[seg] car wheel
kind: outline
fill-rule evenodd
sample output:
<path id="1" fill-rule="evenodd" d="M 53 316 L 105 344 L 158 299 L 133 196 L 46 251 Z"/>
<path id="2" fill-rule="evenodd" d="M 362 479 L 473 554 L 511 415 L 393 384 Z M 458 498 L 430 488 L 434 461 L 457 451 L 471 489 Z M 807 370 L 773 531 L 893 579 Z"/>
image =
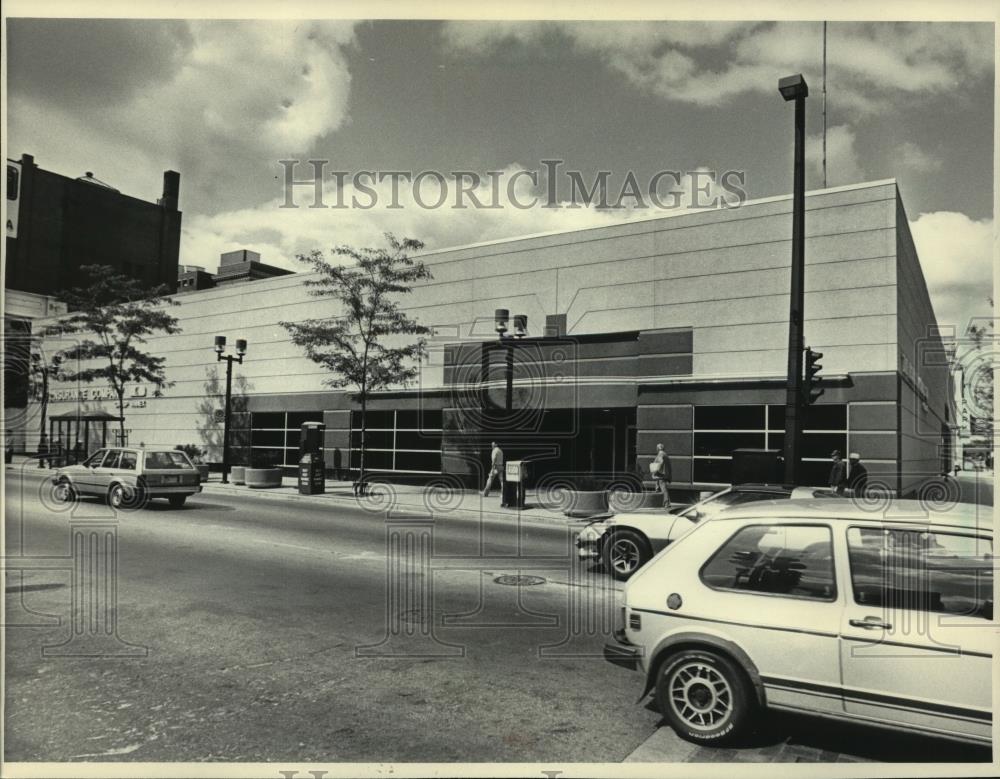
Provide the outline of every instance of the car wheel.
<path id="1" fill-rule="evenodd" d="M 53 495 L 56 501 L 60 503 L 70 503 L 75 501 L 79 498 L 72 484 L 68 480 L 63 479 L 54 486 Z"/>
<path id="2" fill-rule="evenodd" d="M 668 658 L 662 665 L 656 684 L 656 697 L 662 713 L 681 737 L 693 742 L 718 744 L 732 742 L 746 732 L 756 706 L 756 700 L 750 683 L 743 672 L 729 659 L 713 652 L 698 650 L 685 650 Z"/>
<path id="3" fill-rule="evenodd" d="M 147 504 L 147 499 L 144 493 L 141 489 L 121 484 L 113 484 L 109 490 L 108 495 L 108 503 L 111 508 L 118 510 L 130 510 L 143 508 Z"/>
<path id="4" fill-rule="evenodd" d="M 173 495 L 168 498 L 170 505 L 174 508 L 178 508 L 182 507 L 185 503 L 187 496 L 185 495 Z"/>
<path id="5" fill-rule="evenodd" d="M 621 530 L 611 534 L 604 546 L 602 560 L 606 569 L 616 580 L 627 580 L 637 570 L 651 558 L 652 554 L 647 540 L 641 534 L 628 530 Z"/>

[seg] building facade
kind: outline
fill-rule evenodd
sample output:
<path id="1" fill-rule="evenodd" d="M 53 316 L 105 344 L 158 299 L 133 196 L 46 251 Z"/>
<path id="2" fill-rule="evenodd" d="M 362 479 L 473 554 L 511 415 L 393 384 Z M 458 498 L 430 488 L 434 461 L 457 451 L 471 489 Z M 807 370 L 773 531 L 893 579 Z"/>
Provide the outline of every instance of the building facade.
<path id="1" fill-rule="evenodd" d="M 86 285 L 87 280 L 80 271 L 81 266 L 91 264 L 107 265 L 126 275 L 150 285 L 167 284 L 171 290 L 176 288 L 181 219 L 178 203 L 180 175 L 172 170 L 163 173 L 163 196 L 154 204 L 121 193 L 88 173 L 80 178 L 72 178 L 39 168 L 32 155 L 25 154 L 18 160 L 7 160 L 7 211 L 5 288 L 41 294 L 53 294 L 63 289 Z"/>
<path id="2" fill-rule="evenodd" d="M 643 472 L 660 442 L 671 456 L 675 486 L 707 490 L 729 481 L 733 448 L 782 448 L 791 230 L 790 196 L 748 202 L 739 208 L 685 212 L 615 225 L 426 252 L 421 257 L 434 275 L 405 298 L 405 310 L 434 331 L 416 383 L 374 395 L 369 405 L 367 467 L 392 479 L 427 479 L 446 474 L 471 483 L 481 476 L 491 440 L 501 440 L 509 457 L 530 457 L 539 480 L 565 474 Z M 891 180 L 810 192 L 806 198 L 805 340 L 823 355 L 824 394 L 806 415 L 803 481 L 824 485 L 831 450 L 859 451 L 873 477 L 904 493 L 947 468 L 954 411 L 948 364 L 896 184 Z M 150 340 L 150 349 L 166 358 L 171 386 L 163 397 L 153 398 L 139 385 L 126 413 L 131 442 L 152 445 L 200 444 L 219 460 L 222 371 L 212 347 L 215 334 L 249 340 L 248 358 L 235 371 L 237 450 L 253 463 L 293 466 L 298 457 L 298 427 L 304 421 L 325 421 L 328 468 L 357 466 L 358 409 L 348 392 L 326 387 L 327 374 L 293 346 L 279 321 L 329 316 L 332 302 L 310 296 L 304 282 L 311 274 L 297 274 L 190 292 L 180 298 L 181 334 Z M 105 407 L 98 387 L 60 387 L 53 396 L 52 413 Z M 526 337 L 498 340 L 492 313 L 500 307 L 528 317 Z"/>

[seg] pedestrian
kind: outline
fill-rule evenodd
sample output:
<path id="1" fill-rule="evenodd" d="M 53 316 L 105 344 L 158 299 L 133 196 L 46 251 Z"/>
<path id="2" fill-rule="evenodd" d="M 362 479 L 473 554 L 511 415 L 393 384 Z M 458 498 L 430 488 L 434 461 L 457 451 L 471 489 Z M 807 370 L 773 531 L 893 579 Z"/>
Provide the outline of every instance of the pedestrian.
<path id="1" fill-rule="evenodd" d="M 838 495 L 843 495 L 846 486 L 847 476 L 846 465 L 843 460 L 839 450 L 832 450 L 831 457 L 833 462 L 830 473 L 829 480 L 829 487 L 837 492 Z"/>
<path id="2" fill-rule="evenodd" d="M 863 497 L 866 493 L 868 481 L 868 475 L 867 468 L 861 463 L 859 453 L 853 451 L 849 456 L 849 460 L 847 478 L 847 483 L 850 488 L 852 497 Z"/>
<path id="3" fill-rule="evenodd" d="M 5 433 L 5 464 L 11 464 L 12 462 L 14 450 L 14 444 L 11 430 L 7 429 Z"/>
<path id="4" fill-rule="evenodd" d="M 490 491 L 494 478 L 499 478 L 502 498 L 504 479 L 504 454 L 497 441 L 491 441 L 490 469 L 482 495 L 484 497 L 489 497 Z"/>
<path id="5" fill-rule="evenodd" d="M 665 451 L 664 445 L 661 443 L 656 446 L 657 451 L 653 460 L 650 464 L 650 472 L 659 490 L 663 496 L 663 508 L 669 510 L 671 505 L 668 488 L 669 483 L 672 479 L 671 461 Z"/>

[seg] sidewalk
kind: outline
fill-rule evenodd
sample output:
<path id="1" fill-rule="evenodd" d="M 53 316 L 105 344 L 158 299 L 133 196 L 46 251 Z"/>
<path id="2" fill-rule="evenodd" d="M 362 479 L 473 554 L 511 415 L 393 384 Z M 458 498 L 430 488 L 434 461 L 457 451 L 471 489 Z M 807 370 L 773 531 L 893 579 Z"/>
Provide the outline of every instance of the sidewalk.
<path id="1" fill-rule="evenodd" d="M 517 518 L 565 526 L 578 524 L 582 527 L 589 520 L 566 517 L 557 507 L 544 505 L 533 491 L 527 491 L 524 510 L 500 508 L 500 494 L 498 490 L 485 499 L 478 491 L 383 482 L 371 482 L 368 495 L 359 498 L 354 495 L 351 481 L 326 480 L 326 492 L 318 495 L 300 495 L 296 477 L 284 477 L 280 488 L 250 488 L 242 485 L 222 484 L 219 474 L 214 473 L 202 485 L 204 495 L 234 495 L 326 504 L 352 505 L 373 513 L 384 515 L 387 511 L 428 513 L 434 516 L 457 515 L 480 517 L 486 515 L 496 518 L 512 519 Z"/>

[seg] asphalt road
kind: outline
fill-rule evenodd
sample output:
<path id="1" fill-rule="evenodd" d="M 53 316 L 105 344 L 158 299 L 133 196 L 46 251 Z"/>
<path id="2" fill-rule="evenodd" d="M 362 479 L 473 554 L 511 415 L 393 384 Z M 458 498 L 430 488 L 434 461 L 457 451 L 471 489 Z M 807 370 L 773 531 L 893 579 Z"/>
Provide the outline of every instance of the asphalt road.
<path id="1" fill-rule="evenodd" d="M 618 595 L 602 573 L 572 568 L 571 532 L 555 525 L 439 516 L 430 531 L 429 517 L 410 514 L 384 518 L 355 508 L 239 496 L 195 496 L 179 511 L 160 505 L 116 516 L 97 500 L 84 500 L 69 512 L 56 513 L 42 504 L 35 475 L 23 482 L 15 471 L 6 480 L 6 553 L 48 560 L 49 570 L 7 571 L 5 759 L 13 761 L 95 761 L 448 762 L 453 761 L 618 762 L 634 752 L 663 723 L 651 704 L 635 704 L 642 679 L 600 658 Z M 70 599 L 91 594 L 72 586 L 71 528 L 115 525 L 118 540 L 117 639 L 75 645 L 98 656 L 53 656 L 42 650 L 66 642 L 75 623 L 87 637 L 104 623 L 71 622 Z M 800 719 L 765 736 L 753 748 L 796 758 L 789 737 L 822 758 L 848 750 L 876 760 L 984 760 L 989 752 Z M 495 579 L 519 573 L 544 578 L 544 583 L 508 587 Z"/>

